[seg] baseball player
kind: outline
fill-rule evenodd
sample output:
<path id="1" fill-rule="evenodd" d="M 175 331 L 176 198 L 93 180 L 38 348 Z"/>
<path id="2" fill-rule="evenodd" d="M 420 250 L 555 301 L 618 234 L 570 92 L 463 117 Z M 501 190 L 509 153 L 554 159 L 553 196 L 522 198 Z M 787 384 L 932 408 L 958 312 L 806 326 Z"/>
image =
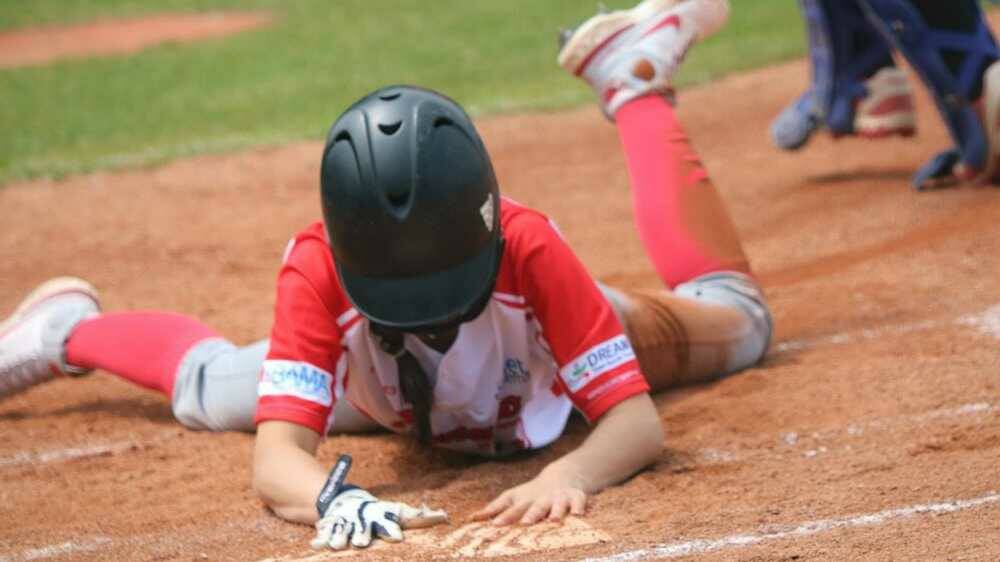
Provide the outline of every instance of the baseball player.
<path id="1" fill-rule="evenodd" d="M 940 187 L 961 181 L 974 184 L 997 183 L 996 164 L 1000 151 L 1000 130 L 997 121 L 1000 98 L 1000 52 L 977 0 L 936 1 L 932 0 L 799 0 L 808 30 L 812 78 L 810 88 L 792 104 L 772 123 L 771 134 L 776 146 L 792 151 L 804 146 L 812 134 L 825 125 L 834 136 L 855 135 L 864 137 L 909 136 L 916 130 L 911 91 L 904 73 L 894 65 L 893 48 L 902 53 L 932 94 L 956 146 L 938 155 L 916 173 L 912 181 L 918 189 Z"/>
<path id="2" fill-rule="evenodd" d="M 306 227 L 289 242 L 278 277 L 274 323 L 269 340 L 239 348 L 194 318 L 165 312 L 100 313 L 95 289 L 80 279 L 60 278 L 38 287 L 0 328 L 0 395 L 8 395 L 57 376 L 77 376 L 98 368 L 167 395 L 177 420 L 191 429 L 256 431 L 253 485 L 266 505 L 283 519 L 317 526 L 314 547 L 366 547 L 375 538 L 402 541 L 402 529 L 444 522 L 445 513 L 398 503 L 344 482 L 351 462 L 344 455 L 331 470 L 314 457 L 324 435 L 381 428 L 410 435 L 424 444 L 492 457 L 545 446 L 559 437 L 572 410 L 577 410 L 594 426 L 586 441 L 529 480 L 500 494 L 472 516 L 498 524 L 530 523 L 584 513 L 587 496 L 625 479 L 659 457 L 664 431 L 648 392 L 740 371 L 757 363 L 768 349 L 772 319 L 725 209 L 674 114 L 670 80 L 689 46 L 721 26 L 729 9 L 721 0 L 645 1 L 633 9 L 594 16 L 569 35 L 559 55 L 560 64 L 596 89 L 604 113 L 616 122 L 627 159 L 641 238 L 667 289 L 637 293 L 596 284 L 545 215 L 500 196 L 488 153 L 469 118 L 455 102 L 435 92 L 398 85 L 377 90 L 351 106 L 334 122 L 323 148 L 320 183 L 323 220 Z"/>

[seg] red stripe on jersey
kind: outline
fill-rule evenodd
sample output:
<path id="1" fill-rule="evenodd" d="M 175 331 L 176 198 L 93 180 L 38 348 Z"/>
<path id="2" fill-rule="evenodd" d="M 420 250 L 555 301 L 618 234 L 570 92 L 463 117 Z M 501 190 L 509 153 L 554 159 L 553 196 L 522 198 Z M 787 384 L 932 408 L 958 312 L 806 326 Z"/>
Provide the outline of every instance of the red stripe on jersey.
<path id="1" fill-rule="evenodd" d="M 636 368 L 636 364 L 634 363 L 623 369 L 617 369 L 600 377 L 586 386 L 577 393 L 578 398 L 574 401 L 578 408 L 591 423 L 595 422 L 605 413 L 613 407 L 626 399 L 636 395 L 649 392 L 650 388 L 645 378 Z"/>
<path id="2" fill-rule="evenodd" d="M 345 332 L 351 329 L 355 325 L 363 319 L 363 315 L 357 314 L 350 318 L 346 323 L 341 326 L 342 330 Z"/>
<path id="3" fill-rule="evenodd" d="M 285 421 L 306 427 L 323 436 L 326 430 L 325 423 L 328 409 L 321 405 L 295 397 L 282 395 L 283 396 L 263 396 L 258 399 L 257 411 L 254 420 L 255 425 L 268 421 Z"/>
<path id="4" fill-rule="evenodd" d="M 494 292 L 492 298 L 500 303 L 513 308 L 523 309 L 528 307 L 523 296 Z"/>

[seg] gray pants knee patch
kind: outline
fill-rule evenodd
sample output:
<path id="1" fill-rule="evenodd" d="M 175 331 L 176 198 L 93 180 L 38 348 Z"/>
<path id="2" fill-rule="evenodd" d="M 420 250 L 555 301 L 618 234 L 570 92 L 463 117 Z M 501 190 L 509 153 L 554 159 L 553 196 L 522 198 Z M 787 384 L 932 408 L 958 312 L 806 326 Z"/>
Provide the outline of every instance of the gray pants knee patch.
<path id="1" fill-rule="evenodd" d="M 175 417 L 189 429 L 219 431 L 255 431 L 254 417 L 257 405 L 258 378 L 270 344 L 266 339 L 244 347 L 238 347 L 223 339 L 209 339 L 194 346 L 184 358 L 179 366 L 174 388 L 172 409 Z M 344 399 L 337 403 L 334 410 L 334 421 L 329 433 L 357 433 L 375 431 L 380 427 Z"/>
<path id="2" fill-rule="evenodd" d="M 179 364 L 173 395 L 173 414 L 185 426 L 192 429 L 219 431 L 255 431 L 253 420 L 256 409 L 258 376 L 269 346 L 266 340 L 244 347 L 238 347 L 224 339 L 209 339 L 194 346 Z"/>
<path id="3" fill-rule="evenodd" d="M 747 320 L 749 328 L 745 336 L 734 344 L 726 370 L 730 373 L 751 367 L 762 359 L 770 344 L 773 330 L 773 321 L 761 289 L 749 276 L 734 272 L 717 272 L 702 276 L 677 286 L 674 290 L 675 294 L 683 297 L 733 309 L 743 314 Z"/>

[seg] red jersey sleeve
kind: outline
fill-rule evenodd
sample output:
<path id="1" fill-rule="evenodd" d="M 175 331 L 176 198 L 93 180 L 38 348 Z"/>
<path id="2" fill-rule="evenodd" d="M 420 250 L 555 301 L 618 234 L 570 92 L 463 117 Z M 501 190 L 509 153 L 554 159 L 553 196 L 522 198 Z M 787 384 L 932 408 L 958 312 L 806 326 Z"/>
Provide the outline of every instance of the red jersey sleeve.
<path id="1" fill-rule="evenodd" d="M 322 435 L 326 432 L 334 404 L 342 393 L 344 381 L 342 335 L 337 323 L 339 302 L 335 272 L 325 239 L 315 225 L 291 242 L 278 277 L 274 324 L 272 328 L 269 351 L 260 374 L 258 389 L 258 403 L 254 423 L 272 420 L 286 421 L 307 427 Z"/>
<path id="2" fill-rule="evenodd" d="M 650 390 L 619 321 L 593 279 L 547 218 L 531 211 L 518 213 L 507 222 L 504 233 L 507 240 L 507 259 L 515 260 L 517 284 L 540 321 L 544 334 L 559 367 L 558 380 L 561 390 L 566 391 L 576 407 L 592 422 L 623 400 Z"/>

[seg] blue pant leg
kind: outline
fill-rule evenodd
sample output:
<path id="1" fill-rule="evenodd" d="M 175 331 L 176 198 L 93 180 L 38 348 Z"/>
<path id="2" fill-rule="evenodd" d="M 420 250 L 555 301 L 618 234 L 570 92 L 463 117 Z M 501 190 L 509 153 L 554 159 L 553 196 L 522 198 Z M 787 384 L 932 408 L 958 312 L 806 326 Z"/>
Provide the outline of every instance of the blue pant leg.
<path id="1" fill-rule="evenodd" d="M 917 183 L 928 174 L 936 175 L 950 173 L 951 164 L 959 161 L 974 169 L 982 169 L 987 163 L 989 148 L 984 129 L 969 97 L 980 87 L 983 63 L 997 59 L 997 45 L 974 0 L 956 0 L 946 3 L 954 10 L 959 3 L 965 3 L 965 9 L 973 9 L 978 16 L 978 23 L 970 32 L 938 29 L 924 19 L 924 13 L 910 0 L 858 0 L 868 18 L 904 55 L 919 75 L 931 93 L 957 148 L 942 159 L 935 160 L 931 170 L 923 170 L 918 174 Z M 964 52 L 962 65 L 950 67 L 945 58 L 945 52 Z"/>

